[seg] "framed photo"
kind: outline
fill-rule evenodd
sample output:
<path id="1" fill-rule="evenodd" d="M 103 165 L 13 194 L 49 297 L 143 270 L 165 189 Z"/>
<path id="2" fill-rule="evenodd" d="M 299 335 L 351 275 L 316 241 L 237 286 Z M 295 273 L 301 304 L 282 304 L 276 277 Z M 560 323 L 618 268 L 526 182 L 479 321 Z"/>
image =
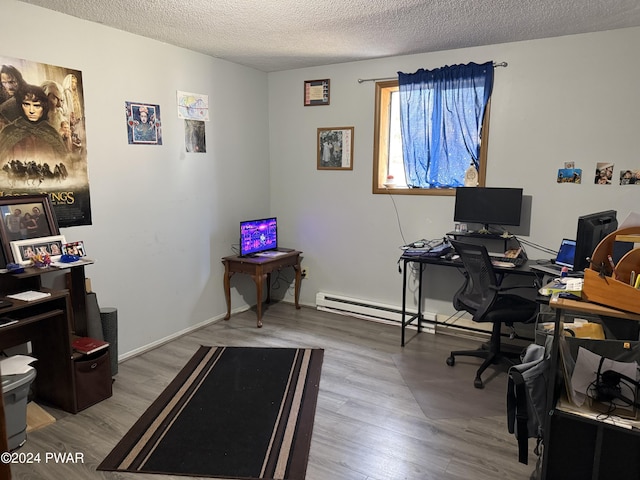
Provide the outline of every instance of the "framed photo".
<path id="1" fill-rule="evenodd" d="M 59 235 L 59 228 L 52 207 L 50 198 L 46 193 L 37 195 L 21 195 L 0 197 L 0 215 L 3 219 L 0 223 L 0 241 L 6 262 L 14 262 L 11 241 L 19 241 Z"/>
<path id="2" fill-rule="evenodd" d="M 312 80 L 304 81 L 304 106 L 329 105 L 330 103 L 330 79 L 324 79 L 322 80 Z"/>
<path id="3" fill-rule="evenodd" d="M 125 104 L 127 124 L 128 142 L 130 144 L 162 145 L 161 121 L 160 116 L 160 105 L 131 102 L 127 101 Z"/>
<path id="4" fill-rule="evenodd" d="M 336 127 L 332 128 L 317 128 L 317 169 L 322 170 L 353 170 L 353 141 L 354 127 Z"/>
<path id="5" fill-rule="evenodd" d="M 66 242 L 65 236 L 59 235 L 57 236 L 42 237 L 24 240 L 12 241 L 11 247 L 15 263 L 26 265 L 30 264 L 33 256 L 40 254 L 48 254 L 53 262 L 59 260 L 63 252 L 63 246 Z"/>
<path id="6" fill-rule="evenodd" d="M 62 253 L 68 255 L 72 255 L 82 257 L 86 256 L 86 253 L 83 241 L 74 242 L 63 244 L 62 249 Z"/>

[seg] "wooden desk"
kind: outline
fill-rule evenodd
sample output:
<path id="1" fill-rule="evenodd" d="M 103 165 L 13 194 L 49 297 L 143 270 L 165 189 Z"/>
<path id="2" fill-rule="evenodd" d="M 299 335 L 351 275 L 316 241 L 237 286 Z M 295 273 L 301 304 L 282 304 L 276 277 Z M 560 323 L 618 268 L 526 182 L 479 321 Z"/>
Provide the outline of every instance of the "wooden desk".
<path id="1" fill-rule="evenodd" d="M 543 429 L 544 441 L 542 472 L 542 479 L 571 479 L 640 478 L 640 431 L 636 429 L 629 429 L 596 419 L 592 419 L 556 408 L 556 400 L 559 395 L 557 377 L 560 364 L 559 342 L 564 313 L 590 314 L 599 316 L 616 318 L 639 322 L 640 315 L 584 301 L 577 301 L 566 299 L 560 299 L 548 303 L 556 312 L 555 319 L 549 376 L 547 387 L 547 413 Z"/>
<path id="2" fill-rule="evenodd" d="M 292 267 L 295 272 L 295 287 L 294 291 L 295 303 L 295 307 L 299 310 L 299 295 L 301 280 L 301 251 L 282 249 L 280 250 L 287 253 L 274 257 L 264 257 L 260 256 L 252 257 L 242 257 L 237 255 L 221 258 L 225 268 L 224 277 L 224 283 L 225 295 L 227 306 L 227 313 L 225 320 L 230 318 L 231 310 L 230 278 L 235 273 L 239 273 L 250 274 L 256 285 L 256 295 L 257 325 L 258 328 L 262 327 L 262 310 L 263 288 L 265 280 L 267 284 L 267 294 L 266 303 L 270 302 L 271 273 L 286 267 Z"/>
<path id="3" fill-rule="evenodd" d="M 37 290 L 41 289 L 42 285 L 41 277 L 48 274 L 63 273 L 68 270 L 68 283 L 67 287 L 69 291 L 71 306 L 71 331 L 79 336 L 87 336 L 87 305 L 86 301 L 87 293 L 86 288 L 85 265 L 89 265 L 93 264 L 93 260 L 84 259 L 80 262 L 67 264 L 59 267 L 50 267 L 46 269 L 39 269 L 35 267 L 26 267 L 24 273 L 12 274 L 6 274 L 5 277 L 10 277 L 14 279 L 12 286 L 9 286 L 8 290 L 17 291 L 25 290 L 27 285 L 30 289 Z M 4 279 L 0 284 L 5 284 L 7 283 Z"/>
<path id="4" fill-rule="evenodd" d="M 35 387 L 37 397 L 59 408 L 72 413 L 77 412 L 75 400 L 75 381 L 73 373 L 72 352 L 70 342 L 70 316 L 71 306 L 68 291 L 49 291 L 51 296 L 43 299 L 30 302 L 8 299 L 14 304 L 1 310 L 1 315 L 18 320 L 18 322 L 0 329 L 0 350 L 22 344 L 30 341 L 32 345 L 32 355 L 38 359 L 34 364 L 36 370 Z"/>

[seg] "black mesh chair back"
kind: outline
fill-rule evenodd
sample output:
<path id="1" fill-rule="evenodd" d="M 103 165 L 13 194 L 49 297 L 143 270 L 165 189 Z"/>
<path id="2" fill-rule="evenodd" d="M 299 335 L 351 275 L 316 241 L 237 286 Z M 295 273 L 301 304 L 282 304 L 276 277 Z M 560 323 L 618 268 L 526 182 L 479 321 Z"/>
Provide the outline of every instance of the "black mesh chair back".
<path id="1" fill-rule="evenodd" d="M 452 245 L 463 262 L 464 268 L 465 282 L 456 293 L 453 300 L 454 308 L 459 311 L 466 311 L 471 314 L 473 322 L 489 322 L 493 324 L 490 340 L 483 348 L 469 351 L 453 351 L 447 359 L 447 365 L 454 366 L 456 356 L 470 356 L 482 358 L 484 361 L 477 371 L 474 383 L 475 388 L 483 388 L 484 384 L 480 376 L 487 367 L 493 364 L 503 363 L 508 366 L 513 365 L 519 357 L 519 352 L 504 352 L 501 348 L 502 324 L 511 326 L 516 322 L 522 322 L 526 323 L 534 321 L 538 310 L 538 304 L 534 301 L 518 295 L 505 292 L 522 286 L 508 287 L 502 287 L 499 278 L 496 274 L 485 246 L 451 240 Z"/>
<path id="2" fill-rule="evenodd" d="M 497 279 L 489 256 L 485 247 L 481 245 L 476 245 L 464 243 L 456 241 L 450 241 L 464 264 L 466 281 L 454 296 L 454 305 L 457 310 L 465 310 L 471 313 L 475 313 L 486 305 L 491 304 L 497 294 Z"/>

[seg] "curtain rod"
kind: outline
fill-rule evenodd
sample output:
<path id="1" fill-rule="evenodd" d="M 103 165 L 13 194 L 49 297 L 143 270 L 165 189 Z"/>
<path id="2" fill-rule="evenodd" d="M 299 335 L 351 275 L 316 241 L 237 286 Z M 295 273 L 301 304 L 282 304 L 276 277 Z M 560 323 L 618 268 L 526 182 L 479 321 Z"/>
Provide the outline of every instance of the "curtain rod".
<path id="1" fill-rule="evenodd" d="M 398 77 L 388 77 L 384 78 L 379 78 L 361 79 L 357 79 L 358 83 L 377 81 L 395 80 Z M 505 62 L 493 62 L 493 66 L 496 67 L 507 67 L 509 63 Z"/>

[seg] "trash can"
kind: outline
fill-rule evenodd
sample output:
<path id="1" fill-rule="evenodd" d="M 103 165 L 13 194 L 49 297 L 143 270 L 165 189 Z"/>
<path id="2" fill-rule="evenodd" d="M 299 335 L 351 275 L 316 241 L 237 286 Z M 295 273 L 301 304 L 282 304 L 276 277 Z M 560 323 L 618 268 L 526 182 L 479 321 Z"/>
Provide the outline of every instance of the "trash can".
<path id="1" fill-rule="evenodd" d="M 110 352 L 111 371 L 111 375 L 114 376 L 118 373 L 118 312 L 116 308 L 111 307 L 100 308 L 100 314 L 104 340 L 110 344 L 109 348 Z"/>
<path id="2" fill-rule="evenodd" d="M 32 368 L 29 372 L 22 374 L 2 376 L 2 386 L 4 399 L 6 424 L 8 441 L 8 447 L 10 451 L 18 448 L 26 442 L 26 431 L 27 425 L 26 418 L 26 414 L 28 395 L 31 384 L 35 378 L 36 374 L 36 370 Z"/>

